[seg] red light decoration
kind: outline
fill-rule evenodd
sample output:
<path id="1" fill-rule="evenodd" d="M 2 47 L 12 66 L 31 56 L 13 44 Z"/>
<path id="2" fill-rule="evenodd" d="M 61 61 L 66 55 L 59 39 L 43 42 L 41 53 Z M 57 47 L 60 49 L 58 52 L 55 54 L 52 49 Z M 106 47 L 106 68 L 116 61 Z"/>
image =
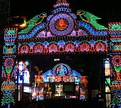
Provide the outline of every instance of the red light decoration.
<path id="1" fill-rule="evenodd" d="M 74 52 L 74 45 L 70 43 L 65 46 L 65 51 L 68 52 Z"/>
<path id="2" fill-rule="evenodd" d="M 98 29 L 98 25 L 93 24 L 93 22 L 96 22 L 97 17 L 90 17 L 91 21 L 87 21 L 83 20 L 86 18 L 87 20 L 89 13 L 88 13 L 85 18 L 81 18 L 80 22 L 79 20 L 78 22 L 77 16 L 73 13 L 72 13 L 70 8 L 69 10 L 69 5 L 66 0 L 58 0 L 54 7 L 55 8 L 52 12 L 52 14 L 48 16 L 46 22 L 42 23 L 43 24 L 38 23 L 34 24 L 30 32 L 21 34 L 21 32 L 18 33 L 18 28 L 9 28 L 5 29 L 4 36 L 4 42 L 5 44 L 3 48 L 3 61 L 2 80 L 4 80 L 1 85 L 1 89 L 3 97 L 2 100 L 2 105 L 6 105 L 6 104 L 10 105 L 11 101 L 13 104 L 14 102 L 12 95 L 14 94 L 15 90 L 15 85 L 13 77 L 15 76 L 15 59 L 16 55 L 23 54 L 29 55 L 31 54 L 35 55 L 36 54 L 60 53 L 61 54 L 68 53 L 70 54 L 74 52 L 88 53 L 92 52 L 93 53 L 99 52 L 97 53 L 104 53 L 107 51 L 112 51 L 113 53 L 117 52 L 120 53 L 121 31 L 121 22 L 115 22 L 109 23 L 108 28 L 108 29 L 102 26 L 101 25 Z M 85 98 L 86 97 L 88 92 L 87 89 L 88 80 L 86 76 L 80 76 L 82 75 L 76 76 L 78 74 L 65 64 L 61 64 L 57 65 L 53 68 L 52 72 L 55 74 L 50 76 L 49 75 L 45 81 L 52 82 L 77 82 L 81 84 L 76 86 L 81 86 L 80 91 L 80 100 Z M 117 90 L 120 91 L 121 89 L 121 55 L 117 54 L 112 56 L 111 55 L 112 59 L 111 61 L 113 66 L 116 73 L 116 78 L 114 82 L 110 82 L 112 83 L 112 88 L 113 94 L 117 93 L 112 101 L 112 102 L 114 106 L 116 102 L 120 104 L 121 100 L 118 102 L 117 97 L 121 97 L 120 93 L 118 93 Z M 34 67 L 38 73 L 39 74 L 35 76 L 35 82 L 37 85 L 38 89 L 38 91 L 44 82 L 44 77 L 40 74 L 42 74 L 42 70 L 39 70 L 38 67 Z M 26 71 L 27 66 L 23 61 L 20 61 L 17 68 L 19 71 L 19 73 L 22 73 L 25 69 Z M 112 74 L 114 74 L 113 69 L 110 69 Z M 41 18 L 45 18 L 46 16 L 44 13 L 44 17 L 40 16 Z M 16 49 L 18 49 L 18 52 L 16 52 Z M 59 87 L 58 91 L 61 91 Z M 53 59 L 56 61 L 60 61 L 58 60 Z M 112 44 L 109 46 L 107 45 Z M 110 49 L 107 48 L 110 47 Z"/>
<path id="3" fill-rule="evenodd" d="M 60 30 L 64 30 L 68 27 L 68 23 L 67 23 L 66 19 L 60 18 L 60 19 L 56 21 L 55 26 L 56 29 Z"/>
<path id="4" fill-rule="evenodd" d="M 38 74 L 35 78 L 35 82 L 38 83 L 42 83 L 43 82 L 43 78 L 39 75 Z"/>
<path id="5" fill-rule="evenodd" d="M 88 52 L 90 49 L 90 45 L 87 43 L 85 42 L 80 45 L 80 51 L 82 52 L 86 52 L 84 51 Z"/>
<path id="6" fill-rule="evenodd" d="M 5 66 L 8 68 L 12 67 L 14 65 L 14 61 L 13 58 L 7 58 L 4 63 L 4 67 Z"/>
<path id="7" fill-rule="evenodd" d="M 63 13 L 59 14 L 58 14 L 52 17 L 52 19 L 51 19 L 49 24 L 49 28 L 52 33 L 53 34 L 58 36 L 62 36 L 67 35 L 71 33 L 74 27 L 74 23 L 73 19 L 70 15 Z"/>
<path id="8" fill-rule="evenodd" d="M 99 42 L 95 45 L 96 51 L 105 51 L 106 47 L 105 49 L 105 44 L 101 43 L 103 42 Z"/>
<path id="9" fill-rule="evenodd" d="M 39 44 L 36 44 L 34 48 L 34 52 L 36 53 L 40 53 L 43 52 L 43 46 Z"/>
<path id="10" fill-rule="evenodd" d="M 51 44 L 49 47 L 49 51 L 50 53 L 53 52 L 57 52 L 58 50 L 57 46 L 55 44 Z"/>
<path id="11" fill-rule="evenodd" d="M 121 66 L 121 55 L 114 55 L 112 58 L 112 64 L 115 66 Z"/>
<path id="12" fill-rule="evenodd" d="M 38 88 L 40 88 L 40 87 L 43 82 L 43 77 L 41 76 L 42 72 L 42 70 L 38 70 L 40 69 L 36 66 L 34 67 L 38 73 L 38 75 L 35 75 L 35 81 L 37 85 Z"/>
<path id="13" fill-rule="evenodd" d="M 28 53 L 29 51 L 29 46 L 28 45 L 24 45 L 20 48 L 20 52 L 23 54 L 24 53 Z"/>
<path id="14" fill-rule="evenodd" d="M 5 91 L 10 90 L 11 91 L 15 91 L 15 85 L 13 81 L 9 81 L 11 82 L 4 81 L 1 86 L 1 91 Z"/>
<path id="15" fill-rule="evenodd" d="M 85 88 L 86 86 L 87 88 L 88 79 L 87 81 L 87 76 L 82 76 L 80 80 L 82 85 L 83 83 Z"/>

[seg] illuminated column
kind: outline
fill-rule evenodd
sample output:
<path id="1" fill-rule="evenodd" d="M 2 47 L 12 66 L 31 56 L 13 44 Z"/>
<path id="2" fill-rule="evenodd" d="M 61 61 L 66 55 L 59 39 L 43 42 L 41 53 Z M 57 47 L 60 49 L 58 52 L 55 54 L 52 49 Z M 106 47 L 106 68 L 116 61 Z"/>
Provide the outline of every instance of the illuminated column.
<path id="1" fill-rule="evenodd" d="M 121 104 L 121 22 L 110 22 L 108 25 L 110 37 L 110 56 L 111 72 L 113 77 L 111 81 L 111 85 L 112 99 L 111 106 L 114 107 L 119 106 L 120 108 Z"/>
<path id="2" fill-rule="evenodd" d="M 3 54 L 3 61 L 2 68 L 1 79 L 2 77 L 1 89 L 2 97 L 1 101 L 2 105 L 0 106 L 6 106 L 6 104 L 8 108 L 10 108 L 11 103 L 12 104 L 15 104 L 15 98 L 14 100 L 15 92 L 15 81 L 14 83 L 15 74 L 16 70 L 15 72 L 15 64 L 16 52 L 16 48 L 15 41 L 17 37 L 17 33 L 18 29 L 16 28 L 6 28 L 4 32 L 4 39 Z"/>
<path id="3" fill-rule="evenodd" d="M 112 95 L 113 93 L 112 98 L 112 106 L 119 105 L 117 106 L 121 106 L 121 100 L 120 102 L 121 94 L 121 55 L 119 54 L 115 54 L 113 55 L 112 56 L 111 61 L 112 67 L 112 71 L 114 75 L 114 78 L 111 85 L 112 91 Z"/>

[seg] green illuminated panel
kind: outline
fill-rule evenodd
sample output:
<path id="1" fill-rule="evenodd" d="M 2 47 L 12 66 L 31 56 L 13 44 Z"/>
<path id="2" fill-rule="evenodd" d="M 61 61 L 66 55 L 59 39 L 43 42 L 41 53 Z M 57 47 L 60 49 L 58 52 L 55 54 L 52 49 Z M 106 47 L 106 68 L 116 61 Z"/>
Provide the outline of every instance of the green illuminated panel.
<path id="1" fill-rule="evenodd" d="M 16 35 L 16 30 L 7 30 L 5 34 L 8 36 L 11 35 Z"/>
<path id="2" fill-rule="evenodd" d="M 121 45 L 114 45 L 114 51 L 121 51 Z"/>
<path id="3" fill-rule="evenodd" d="M 110 78 L 106 78 L 105 84 L 108 85 L 110 85 L 111 81 Z"/>
<path id="4" fill-rule="evenodd" d="M 113 30 L 121 30 L 121 24 L 114 24 L 110 25 L 110 28 L 108 29 Z"/>

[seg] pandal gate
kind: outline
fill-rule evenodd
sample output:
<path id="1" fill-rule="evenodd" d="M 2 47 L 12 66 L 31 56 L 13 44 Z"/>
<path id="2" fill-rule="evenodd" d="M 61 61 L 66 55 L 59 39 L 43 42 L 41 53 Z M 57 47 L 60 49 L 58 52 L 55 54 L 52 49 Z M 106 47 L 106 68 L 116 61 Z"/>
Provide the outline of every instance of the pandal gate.
<path id="1" fill-rule="evenodd" d="M 40 13 L 41 14 L 35 16 L 23 24 L 27 24 L 26 27 L 21 30 L 17 27 L 9 27 L 5 28 L 4 33 L 3 59 L 3 63 L 1 75 L 2 80 L 1 85 L 1 94 L 2 92 L 1 106 L 7 106 L 9 108 L 11 104 L 16 104 L 15 97 L 15 91 L 17 90 L 17 100 L 20 99 L 21 101 L 21 95 L 18 95 L 20 93 L 19 90 L 21 90 L 21 84 L 30 84 L 31 80 L 33 83 L 31 89 L 23 88 L 29 90 L 32 95 L 32 99 L 39 100 L 60 98 L 67 99 L 71 98 L 85 101 L 88 97 L 88 90 L 87 86 L 89 82 L 87 75 L 81 75 L 81 73 L 66 63 L 62 62 L 55 62 L 55 64 L 52 64 L 51 68 L 47 69 L 44 71 L 40 69 L 42 67 L 34 66 L 34 69 L 38 72 L 34 76 L 34 80 L 30 79 L 33 77 L 30 73 L 34 70 L 31 69 L 33 64 L 31 58 L 34 60 L 34 57 L 43 57 L 40 61 L 47 58 L 49 62 L 48 54 L 51 57 L 58 55 L 58 54 L 64 56 L 67 54 L 69 55 L 73 55 L 77 54 L 81 56 L 84 55 L 88 55 L 88 56 L 97 54 L 98 55 L 106 55 L 103 58 L 104 70 L 102 74 L 104 75 L 103 81 L 104 83 L 104 89 L 102 89 L 103 97 L 104 101 L 106 101 L 106 106 L 110 105 L 114 107 L 116 105 L 121 106 L 121 22 L 108 22 L 108 28 L 98 23 L 98 20 L 101 20 L 101 18 L 96 16 L 89 12 L 82 10 L 78 10 L 76 14 L 72 12 L 69 7 L 69 3 L 65 0 L 58 0 L 54 5 L 54 9 L 52 10 L 52 14 L 48 15 L 44 12 Z M 55 58 L 54 61 L 60 61 L 60 58 Z M 50 64 L 46 65 L 49 66 Z M 36 63 L 37 58 L 35 62 Z"/>

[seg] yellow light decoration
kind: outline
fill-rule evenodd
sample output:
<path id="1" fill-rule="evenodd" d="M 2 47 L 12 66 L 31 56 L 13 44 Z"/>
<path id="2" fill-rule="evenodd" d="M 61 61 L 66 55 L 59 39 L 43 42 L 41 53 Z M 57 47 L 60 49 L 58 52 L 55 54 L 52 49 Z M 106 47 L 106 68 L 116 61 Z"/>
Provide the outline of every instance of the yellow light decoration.
<path id="1" fill-rule="evenodd" d="M 24 23 L 20 25 L 19 24 L 19 28 L 23 29 L 23 28 L 27 27 L 27 23 L 25 18 L 24 20 Z"/>
<path id="2" fill-rule="evenodd" d="M 1 87 L 1 91 L 12 90 L 14 91 L 15 89 L 15 84 L 2 84 Z"/>

